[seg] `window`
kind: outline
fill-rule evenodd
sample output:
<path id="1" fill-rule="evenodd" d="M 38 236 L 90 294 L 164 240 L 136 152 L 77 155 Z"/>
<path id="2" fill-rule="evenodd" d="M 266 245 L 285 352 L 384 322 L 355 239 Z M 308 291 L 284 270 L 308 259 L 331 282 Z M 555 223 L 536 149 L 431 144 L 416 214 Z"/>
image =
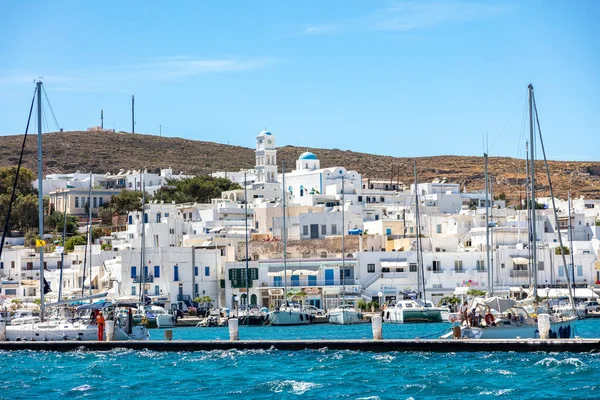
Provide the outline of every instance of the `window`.
<path id="1" fill-rule="evenodd" d="M 135 279 L 137 274 L 137 270 L 136 266 L 132 266 L 131 269 L 131 275 L 130 275 L 132 279 Z"/>
<path id="2" fill-rule="evenodd" d="M 432 264 L 432 270 L 434 273 L 438 273 L 442 272 L 441 263 L 442 262 L 438 260 L 434 260 Z"/>
<path id="3" fill-rule="evenodd" d="M 436 232 L 439 234 L 443 233 L 442 232 L 442 226 L 441 224 L 437 224 L 436 227 Z"/>
<path id="4" fill-rule="evenodd" d="M 583 277 L 583 269 L 582 265 L 578 265 L 576 266 L 577 270 L 577 276 L 581 277 L 582 275 Z"/>
<path id="5" fill-rule="evenodd" d="M 204 273 L 204 275 L 208 277 L 209 275 L 210 277 L 210 268 L 209 266 L 205 266 Z"/>
<path id="6" fill-rule="evenodd" d="M 275 276 L 273 280 L 273 286 L 276 287 L 282 287 L 282 278 L 278 276 Z"/>
<path id="7" fill-rule="evenodd" d="M 544 271 L 544 261 L 539 261 L 537 262 L 538 264 L 538 271 Z"/>
<path id="8" fill-rule="evenodd" d="M 321 235 L 326 235 L 327 233 L 326 225 L 321 225 Z"/>
<path id="9" fill-rule="evenodd" d="M 79 197 L 76 196 L 75 199 L 75 208 L 79 208 Z"/>
<path id="10" fill-rule="evenodd" d="M 336 224 L 332 224 L 331 227 L 331 234 L 333 235 L 337 235 L 337 226 Z"/>
<path id="11" fill-rule="evenodd" d="M 455 272 L 463 272 L 462 261 L 463 260 L 456 260 L 454 263 L 454 268 Z"/>
<path id="12" fill-rule="evenodd" d="M 392 235 L 392 229 L 393 228 L 389 227 L 384 228 L 386 229 L 386 235 Z"/>
<path id="13" fill-rule="evenodd" d="M 307 225 L 303 225 L 303 236 L 308 236 L 308 227 Z"/>
<path id="14" fill-rule="evenodd" d="M 97 208 L 97 197 L 93 197 L 93 204 L 92 208 Z"/>
<path id="15" fill-rule="evenodd" d="M 191 221 L 192 217 L 192 212 L 189 212 L 188 215 L 188 219 L 190 219 Z"/>
<path id="16" fill-rule="evenodd" d="M 26 265 L 26 270 L 33 270 L 33 262 L 27 262 Z"/>
<path id="17" fill-rule="evenodd" d="M 161 214 L 160 212 L 156 214 L 156 222 L 159 223 L 160 223 L 161 219 Z"/>
<path id="18" fill-rule="evenodd" d="M 4 269 L 4 264 L 1 260 L 0 263 L 0 269 Z"/>
<path id="19" fill-rule="evenodd" d="M 133 223 L 133 216 L 131 215 L 129 215 L 128 220 L 129 225 L 132 225 Z"/>
<path id="20" fill-rule="evenodd" d="M 57 261 L 57 269 L 61 269 L 62 267 L 62 263 L 61 261 Z M 1 262 L 0 265 L 0 269 L 4 268 L 3 267 Z"/>
<path id="21" fill-rule="evenodd" d="M 358 202 L 362 202 L 363 200 L 362 196 L 358 196 Z"/>
<path id="22" fill-rule="evenodd" d="M 417 272 L 417 264 L 415 263 L 410 263 L 409 266 L 409 271 L 412 272 Z"/>
<path id="23" fill-rule="evenodd" d="M 156 265 L 158 266 L 154 266 L 154 277 L 158 278 L 159 276 L 160 278 L 160 266 Z"/>
<path id="24" fill-rule="evenodd" d="M 156 295 L 160 295 L 160 289 L 159 285 L 155 285 L 154 290 L 154 294 Z"/>
<path id="25" fill-rule="evenodd" d="M 409 227 L 409 233 L 412 233 L 410 234 L 414 233 L 414 227 L 410 226 L 412 227 Z"/>
<path id="26" fill-rule="evenodd" d="M 14 269 L 15 267 L 15 261 L 11 261 L 11 268 Z"/>
<path id="27" fill-rule="evenodd" d="M 104 198 L 100 197 L 98 199 L 98 204 L 101 208 L 103 206 L 104 202 L 103 203 L 103 199 Z"/>
<path id="28" fill-rule="evenodd" d="M 380 202 L 382 203 L 385 202 L 385 199 L 382 195 L 380 198 Z"/>
<path id="29" fill-rule="evenodd" d="M 175 281 L 179 281 L 179 274 L 178 265 L 174 265 L 174 276 L 173 280 Z"/>
<path id="30" fill-rule="evenodd" d="M 564 277 L 565 275 L 564 266 L 559 266 L 558 273 L 559 277 Z"/>
<path id="31" fill-rule="evenodd" d="M 367 272 L 370 273 L 374 273 L 375 271 L 375 264 L 367 264 Z"/>
<path id="32" fill-rule="evenodd" d="M 136 286 L 132 286 L 131 289 L 131 295 L 134 296 L 136 295 Z"/>
<path id="33" fill-rule="evenodd" d="M 317 284 L 317 277 L 312 275 L 309 275 L 308 278 L 308 286 L 316 286 Z"/>
<path id="34" fill-rule="evenodd" d="M 172 228 L 170 228 L 169 231 L 170 234 L 174 234 L 175 232 L 176 231 Z"/>
<path id="35" fill-rule="evenodd" d="M 476 271 L 480 272 L 485 271 L 485 265 L 484 260 L 476 260 Z"/>
<path id="36" fill-rule="evenodd" d="M 146 213 L 144 213 L 144 223 L 148 223 L 148 214 Z"/>
<path id="37" fill-rule="evenodd" d="M 194 276 L 198 276 L 199 274 L 199 268 L 196 266 L 194 266 Z"/>
<path id="38" fill-rule="evenodd" d="M 300 285 L 299 280 L 299 275 L 292 275 L 291 278 L 291 286 L 298 286 Z"/>

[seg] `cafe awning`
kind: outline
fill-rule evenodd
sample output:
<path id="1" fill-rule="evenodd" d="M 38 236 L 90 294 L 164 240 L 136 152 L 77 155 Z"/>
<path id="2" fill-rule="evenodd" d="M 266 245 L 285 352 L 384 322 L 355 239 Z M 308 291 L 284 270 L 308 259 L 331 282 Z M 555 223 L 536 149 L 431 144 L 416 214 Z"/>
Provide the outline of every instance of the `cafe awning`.
<path id="1" fill-rule="evenodd" d="M 405 259 L 401 261 L 382 261 L 381 264 L 382 268 L 408 268 L 408 263 Z"/>
<path id="2" fill-rule="evenodd" d="M 528 258 L 522 257 L 512 257 L 513 264 L 518 265 L 528 265 L 530 261 Z"/>

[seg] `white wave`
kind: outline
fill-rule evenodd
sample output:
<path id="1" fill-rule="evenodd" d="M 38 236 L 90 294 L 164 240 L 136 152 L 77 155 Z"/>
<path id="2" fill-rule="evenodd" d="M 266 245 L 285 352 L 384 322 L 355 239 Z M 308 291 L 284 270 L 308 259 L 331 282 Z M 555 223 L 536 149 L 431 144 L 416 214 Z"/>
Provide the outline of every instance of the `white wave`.
<path id="1" fill-rule="evenodd" d="M 377 354 L 373 356 L 373 358 L 374 360 L 379 361 L 386 363 L 390 363 L 394 361 L 396 358 L 396 357 L 389 354 Z"/>
<path id="2" fill-rule="evenodd" d="M 513 389 L 497 389 L 499 390 L 489 391 L 487 390 L 479 393 L 479 395 L 487 395 L 500 396 L 505 394 L 510 393 L 514 391 Z"/>
<path id="3" fill-rule="evenodd" d="M 547 357 L 535 363 L 535 366 L 541 366 L 551 368 L 562 366 L 572 366 L 578 368 L 584 368 L 588 365 L 578 358 L 573 357 L 564 359 L 565 360 L 559 360 L 555 358 L 551 357 Z"/>
<path id="4" fill-rule="evenodd" d="M 310 390 L 316 388 L 323 386 L 316 383 L 302 381 L 288 380 L 282 381 L 274 381 L 269 383 L 272 385 L 271 390 L 276 393 L 287 392 L 297 395 L 301 395 Z"/>
<path id="5" fill-rule="evenodd" d="M 92 389 L 93 388 L 89 385 L 85 384 L 84 385 L 78 386 L 74 388 L 71 389 L 71 391 L 87 391 Z"/>

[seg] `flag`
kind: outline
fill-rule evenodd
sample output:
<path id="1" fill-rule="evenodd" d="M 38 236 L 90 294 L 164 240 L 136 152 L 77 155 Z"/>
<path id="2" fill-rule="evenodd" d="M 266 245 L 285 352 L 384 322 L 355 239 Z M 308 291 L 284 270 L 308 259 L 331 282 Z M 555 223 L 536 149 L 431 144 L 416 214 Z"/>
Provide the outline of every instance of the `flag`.
<path id="1" fill-rule="evenodd" d="M 46 242 L 43 240 L 36 239 L 36 247 L 42 247 L 46 246 Z"/>

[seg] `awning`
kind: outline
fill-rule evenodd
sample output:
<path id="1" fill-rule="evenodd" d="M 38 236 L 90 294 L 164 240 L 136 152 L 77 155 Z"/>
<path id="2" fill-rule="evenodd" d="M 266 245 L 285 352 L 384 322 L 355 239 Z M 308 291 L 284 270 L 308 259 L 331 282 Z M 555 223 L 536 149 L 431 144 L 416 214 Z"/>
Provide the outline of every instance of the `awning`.
<path id="1" fill-rule="evenodd" d="M 381 263 L 382 268 L 408 268 L 408 263 L 405 259 L 404 261 L 398 261 L 390 262 L 386 261 L 382 262 Z"/>
<path id="2" fill-rule="evenodd" d="M 511 257 L 514 265 L 528 265 L 530 261 L 530 260 L 524 257 Z"/>
<path id="3" fill-rule="evenodd" d="M 209 230 L 210 233 L 216 233 L 220 232 L 224 229 L 226 228 L 223 227 L 215 227 Z"/>
<path id="4" fill-rule="evenodd" d="M 519 287 L 510 287 L 510 292 L 513 293 L 519 293 L 524 292 L 523 288 Z"/>
<path id="5" fill-rule="evenodd" d="M 206 240 L 208 241 L 204 241 L 200 246 L 201 247 L 209 247 L 213 246 L 213 244 L 212 240 Z"/>
<path id="6" fill-rule="evenodd" d="M 516 305 L 515 301 L 511 299 L 502 298 L 498 297 L 493 297 L 489 298 L 483 299 L 483 303 L 492 309 L 496 310 L 501 313 L 503 313 Z"/>

